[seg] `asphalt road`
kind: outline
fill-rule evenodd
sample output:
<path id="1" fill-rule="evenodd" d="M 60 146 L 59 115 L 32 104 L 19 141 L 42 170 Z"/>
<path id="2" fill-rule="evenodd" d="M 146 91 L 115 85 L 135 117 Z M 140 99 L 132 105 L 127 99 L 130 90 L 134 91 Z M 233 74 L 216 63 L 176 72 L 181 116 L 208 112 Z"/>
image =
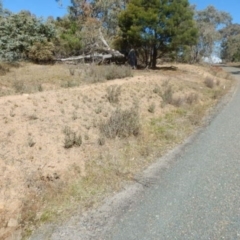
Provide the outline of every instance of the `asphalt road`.
<path id="1" fill-rule="evenodd" d="M 136 203 L 121 216 L 117 223 L 112 226 L 111 231 L 107 233 L 104 239 L 119 240 L 151 240 L 155 239 L 160 240 L 174 239 L 181 240 L 218 240 L 222 239 L 233 240 L 240 239 L 240 88 L 238 83 L 237 88 L 231 100 L 211 122 L 178 157 L 177 161 L 169 168 L 163 172 L 161 177 L 153 187 L 148 188 Z M 226 70 L 232 72 L 240 83 L 240 69 L 234 68 L 226 68 Z"/>

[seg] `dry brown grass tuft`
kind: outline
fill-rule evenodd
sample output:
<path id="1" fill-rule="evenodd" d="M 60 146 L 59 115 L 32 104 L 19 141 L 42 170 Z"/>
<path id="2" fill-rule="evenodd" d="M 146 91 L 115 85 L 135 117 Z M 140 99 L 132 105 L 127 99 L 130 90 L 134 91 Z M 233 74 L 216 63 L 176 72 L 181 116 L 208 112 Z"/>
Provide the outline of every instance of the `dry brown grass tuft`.
<path id="1" fill-rule="evenodd" d="M 82 78 L 89 82 L 96 83 L 96 82 L 100 82 L 106 80 L 111 80 L 124 78 L 133 76 L 131 68 L 127 66 L 121 66 L 113 64 L 111 65 L 106 65 L 100 66 L 93 64 L 91 65 L 89 65 L 86 69 L 86 66 L 79 66 L 81 72 L 80 74 Z"/>
<path id="2" fill-rule="evenodd" d="M 162 97 L 163 102 L 162 103 L 164 107 L 167 104 L 171 104 L 173 100 L 173 89 L 171 85 L 167 85 L 160 94 L 161 98 Z"/>
<path id="3" fill-rule="evenodd" d="M 109 102 L 115 104 L 119 102 L 119 98 L 121 94 L 121 86 L 116 85 L 112 85 L 110 86 L 106 89 L 107 93 L 107 98 Z"/>
<path id="4" fill-rule="evenodd" d="M 186 103 L 191 105 L 195 103 L 199 100 L 199 94 L 197 93 L 191 93 L 187 95 L 186 98 Z"/>
<path id="5" fill-rule="evenodd" d="M 208 88 L 214 88 L 215 85 L 214 80 L 214 79 L 210 77 L 206 77 L 208 78 L 205 78 L 204 83 Z"/>
<path id="6" fill-rule="evenodd" d="M 63 131 L 64 135 L 65 133 L 64 144 L 64 148 L 72 148 L 74 146 L 78 146 L 78 147 L 82 145 L 82 138 L 81 134 L 76 132 L 72 130 L 68 127 L 65 127 Z"/>
<path id="7" fill-rule="evenodd" d="M 118 108 L 114 111 L 110 117 L 106 122 L 102 122 L 99 127 L 100 131 L 105 137 L 113 139 L 117 137 L 124 138 L 131 136 L 131 135 L 136 136 L 139 134 L 140 130 L 140 122 L 138 110 L 139 109 L 133 108 L 127 110 L 123 110 Z"/>

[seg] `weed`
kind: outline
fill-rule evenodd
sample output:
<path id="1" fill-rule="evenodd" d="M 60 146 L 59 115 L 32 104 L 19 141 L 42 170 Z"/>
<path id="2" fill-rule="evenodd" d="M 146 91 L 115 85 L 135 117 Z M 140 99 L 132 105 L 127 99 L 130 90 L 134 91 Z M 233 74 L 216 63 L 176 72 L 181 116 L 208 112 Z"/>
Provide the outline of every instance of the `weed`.
<path id="1" fill-rule="evenodd" d="M 132 108 L 127 110 L 117 109 L 115 110 L 107 121 L 100 124 L 99 128 L 101 133 L 106 137 L 109 138 L 114 138 L 118 137 L 123 138 L 133 135 L 136 136 L 139 134 L 140 130 L 140 123 L 138 110 Z"/>
<path id="2" fill-rule="evenodd" d="M 153 90 L 153 93 L 160 95 L 161 94 L 161 90 L 159 86 L 157 85 L 156 84 Z"/>
<path id="3" fill-rule="evenodd" d="M 85 140 L 89 140 L 89 135 L 87 134 L 85 134 L 84 137 Z"/>
<path id="4" fill-rule="evenodd" d="M 64 148 L 70 148 L 74 146 L 81 146 L 82 144 L 82 137 L 80 133 L 75 132 L 68 127 L 65 127 L 63 131 L 63 132 L 65 135 L 64 144 Z"/>
<path id="5" fill-rule="evenodd" d="M 127 77 L 132 76 L 131 68 L 126 66 L 109 65 L 106 69 L 106 78 L 107 80 L 111 80 L 120 78 L 124 78 Z"/>
<path id="6" fill-rule="evenodd" d="M 155 107 L 156 107 L 155 103 L 152 103 L 148 108 L 148 112 L 153 113 L 155 112 Z"/>
<path id="7" fill-rule="evenodd" d="M 121 86 L 113 85 L 111 86 L 110 86 L 106 89 L 107 91 L 107 98 L 109 102 L 115 104 L 113 103 L 118 103 L 119 101 L 119 97 L 121 93 Z"/>
<path id="8" fill-rule="evenodd" d="M 15 114 L 12 108 L 10 111 L 10 116 L 13 117 L 15 116 Z"/>
<path id="9" fill-rule="evenodd" d="M 74 81 L 69 80 L 61 84 L 61 87 L 64 88 L 71 88 L 79 86 L 79 83 L 75 81 Z"/>
<path id="10" fill-rule="evenodd" d="M 42 92 L 43 90 L 42 84 L 38 84 L 36 85 L 37 91 Z"/>
<path id="11" fill-rule="evenodd" d="M 39 118 L 35 115 L 37 114 L 33 114 L 29 115 L 28 119 L 29 117 L 29 120 L 37 120 Z"/>
<path id="12" fill-rule="evenodd" d="M 172 98 L 171 104 L 176 107 L 179 107 L 183 105 L 185 100 L 184 98 L 179 96 L 180 97 L 176 97 Z"/>
<path id="13" fill-rule="evenodd" d="M 192 125 L 197 126 L 201 124 L 206 111 L 206 106 L 198 105 L 195 106 L 194 105 L 191 111 L 188 115 L 187 114 L 188 119 Z"/>
<path id="14" fill-rule="evenodd" d="M 185 99 L 187 104 L 192 105 L 192 104 L 197 102 L 199 98 L 199 95 L 196 93 L 191 93 L 187 95 L 186 99 Z"/>
<path id="15" fill-rule="evenodd" d="M 19 80 L 20 81 L 16 80 L 13 82 L 13 88 L 14 88 L 16 93 L 23 93 L 25 89 L 24 82 Z"/>
<path id="16" fill-rule="evenodd" d="M 106 112 L 102 115 L 105 117 L 108 117 L 108 112 Z"/>
<path id="17" fill-rule="evenodd" d="M 36 143 L 30 135 L 28 138 L 28 145 L 29 147 L 33 147 Z"/>
<path id="18" fill-rule="evenodd" d="M 78 117 L 76 112 L 74 110 L 72 117 L 73 120 L 76 120 Z"/>
<path id="19" fill-rule="evenodd" d="M 163 102 L 163 106 L 165 106 L 167 104 L 171 104 L 173 99 L 173 91 L 172 86 L 168 85 L 170 86 L 167 86 L 160 94 L 160 95 L 162 98 Z"/>
<path id="20" fill-rule="evenodd" d="M 213 92 L 212 99 L 216 99 L 220 98 L 223 94 L 223 91 L 218 89 L 219 90 L 214 90 Z"/>
<path id="21" fill-rule="evenodd" d="M 99 105 L 95 110 L 96 115 L 97 114 L 100 114 L 102 111 L 102 109 Z"/>
<path id="22" fill-rule="evenodd" d="M 169 80 L 165 80 L 162 84 L 163 89 L 164 88 L 167 88 L 169 85 Z"/>
<path id="23" fill-rule="evenodd" d="M 113 65 L 106 65 L 102 66 L 90 65 L 87 69 L 87 70 L 84 68 L 80 69 L 82 70 L 82 72 L 81 76 L 86 80 L 93 83 L 100 82 L 106 80 L 110 80 L 128 77 L 131 77 L 132 75 L 132 69 L 127 66 L 121 66 L 115 65 L 111 64 Z"/>
<path id="24" fill-rule="evenodd" d="M 71 76 L 74 76 L 75 74 L 75 69 L 73 68 L 69 68 L 69 72 Z"/>
<path id="25" fill-rule="evenodd" d="M 102 136 L 98 138 L 98 143 L 101 147 L 102 146 L 105 144 L 105 138 Z"/>
<path id="26" fill-rule="evenodd" d="M 212 78 L 208 77 L 206 79 L 205 77 L 204 83 L 206 86 L 206 87 L 210 88 L 214 88 L 214 84 L 215 86 L 214 81 Z"/>

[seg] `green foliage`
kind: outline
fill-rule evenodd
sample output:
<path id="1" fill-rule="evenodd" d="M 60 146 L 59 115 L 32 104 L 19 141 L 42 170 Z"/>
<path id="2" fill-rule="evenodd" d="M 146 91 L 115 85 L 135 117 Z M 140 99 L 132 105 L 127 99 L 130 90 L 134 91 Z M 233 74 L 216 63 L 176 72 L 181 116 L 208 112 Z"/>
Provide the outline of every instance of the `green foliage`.
<path id="1" fill-rule="evenodd" d="M 118 15 L 120 11 L 124 9 L 127 1 L 125 0 L 103 0 L 105 1 L 93 0 L 89 1 L 83 0 L 71 0 L 71 4 L 69 8 L 70 18 L 70 19 L 80 21 L 81 25 L 85 25 L 84 24 L 87 20 L 88 19 L 96 19 L 101 23 L 101 27 L 104 28 L 105 32 L 108 37 L 115 36 L 118 32 Z"/>
<path id="2" fill-rule="evenodd" d="M 11 61 L 19 59 L 26 58 L 29 48 L 36 42 L 48 42 L 54 37 L 55 33 L 53 26 L 49 24 L 45 24 L 42 20 L 37 18 L 27 11 L 23 11 L 17 14 L 11 14 L 7 16 L 0 18 L 0 59 Z"/>
<path id="3" fill-rule="evenodd" d="M 71 20 L 67 17 L 63 17 L 65 18 L 58 18 L 55 23 L 55 25 L 57 33 L 57 38 L 54 39 L 55 49 L 56 55 L 59 57 L 63 57 L 74 56 L 79 55 L 82 49 L 82 44 L 81 40 L 80 27 L 75 20 Z"/>
<path id="4" fill-rule="evenodd" d="M 53 54 L 54 50 L 54 46 L 52 42 L 42 41 L 44 42 L 37 42 L 33 43 L 33 44 L 28 50 L 28 51 L 27 55 L 29 59 L 35 62 L 49 62 L 53 60 L 54 58 Z"/>
<path id="5" fill-rule="evenodd" d="M 193 17 L 193 12 L 190 8 L 189 4 L 187 0 L 166 0 L 162 1 L 156 0 L 133 0 L 127 5 L 127 9 L 120 13 L 119 20 L 119 25 L 122 32 L 122 40 L 123 44 L 127 43 L 133 47 L 143 49 L 146 56 L 146 61 L 150 56 L 150 61 L 149 65 L 154 68 L 156 65 L 156 59 L 159 53 L 162 56 L 175 51 L 175 55 L 180 53 L 185 45 L 191 46 L 196 43 L 197 37 L 197 30 L 194 24 Z"/>

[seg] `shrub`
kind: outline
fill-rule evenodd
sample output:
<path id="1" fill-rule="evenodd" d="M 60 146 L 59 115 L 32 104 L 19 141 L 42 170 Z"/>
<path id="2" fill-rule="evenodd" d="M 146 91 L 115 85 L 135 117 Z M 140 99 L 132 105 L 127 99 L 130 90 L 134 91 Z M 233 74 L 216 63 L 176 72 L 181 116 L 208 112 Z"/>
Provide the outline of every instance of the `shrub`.
<path id="1" fill-rule="evenodd" d="M 132 72 L 130 67 L 126 66 L 110 65 L 106 67 L 106 78 L 107 80 L 111 80 L 120 78 L 124 78 L 127 77 L 132 76 Z"/>
<path id="2" fill-rule="evenodd" d="M 101 147 L 102 146 L 105 144 L 105 138 L 101 136 L 100 138 L 99 136 L 98 143 Z"/>
<path id="3" fill-rule="evenodd" d="M 105 137 L 110 138 L 114 138 L 118 137 L 123 138 L 128 137 L 132 135 L 136 136 L 139 134 L 140 128 L 139 114 L 137 109 L 135 108 L 130 108 L 132 109 L 124 110 L 118 109 L 114 111 L 110 117 L 106 122 L 102 122 L 99 127 L 100 131 Z"/>
<path id="4" fill-rule="evenodd" d="M 156 84 L 153 90 L 153 93 L 160 95 L 161 93 L 160 87 L 157 85 Z"/>
<path id="5" fill-rule="evenodd" d="M 19 80 L 20 81 L 16 80 L 13 82 L 13 88 L 14 88 L 16 93 L 21 93 L 25 92 L 25 87 L 24 82 Z"/>
<path id="6" fill-rule="evenodd" d="M 107 89 L 107 98 L 110 103 L 118 103 L 119 101 L 119 97 L 121 93 L 121 86 L 113 85 L 111 87 L 110 85 Z"/>
<path id="7" fill-rule="evenodd" d="M 69 72 L 71 76 L 74 76 L 75 74 L 75 68 L 69 68 Z"/>
<path id="8" fill-rule="evenodd" d="M 187 104 L 191 105 L 196 102 L 198 101 L 199 97 L 200 96 L 196 93 L 189 93 L 191 94 L 187 95 L 186 100 Z"/>
<path id="9" fill-rule="evenodd" d="M 153 113 L 155 112 L 155 108 L 156 106 L 153 102 L 148 108 L 148 112 Z"/>
<path id="10" fill-rule="evenodd" d="M 30 48 L 29 46 L 28 53 L 28 58 L 33 61 L 36 62 L 49 62 L 53 60 L 55 58 L 53 57 L 54 45 L 50 42 L 45 41 L 41 42 L 35 42 Z"/>
<path id="11" fill-rule="evenodd" d="M 78 133 L 73 131 L 68 127 L 65 127 L 65 130 L 64 128 L 63 132 L 65 135 L 64 144 L 64 148 L 70 148 L 74 146 L 81 146 L 82 144 L 82 138 L 81 134 Z"/>
<path id="12" fill-rule="evenodd" d="M 179 97 L 172 98 L 171 104 L 176 107 L 179 107 L 183 105 L 185 100 L 184 98 L 179 96 Z"/>
<path id="13" fill-rule="evenodd" d="M 209 88 L 213 88 L 214 86 L 214 80 L 212 78 L 208 77 L 207 77 L 204 82 L 205 85 Z"/>
<path id="14" fill-rule="evenodd" d="M 166 87 L 160 94 L 160 95 L 162 98 L 164 106 L 166 104 L 171 104 L 173 100 L 173 93 L 172 86 L 166 86 Z"/>
<path id="15" fill-rule="evenodd" d="M 92 64 L 86 69 L 87 68 L 83 65 L 84 66 L 79 65 L 79 67 L 81 71 L 81 76 L 88 81 L 91 82 L 95 83 L 96 82 L 100 82 L 106 80 L 110 80 L 128 77 L 130 77 L 132 76 L 132 72 L 131 68 L 127 66 L 109 65 L 104 65 L 100 66 Z"/>

